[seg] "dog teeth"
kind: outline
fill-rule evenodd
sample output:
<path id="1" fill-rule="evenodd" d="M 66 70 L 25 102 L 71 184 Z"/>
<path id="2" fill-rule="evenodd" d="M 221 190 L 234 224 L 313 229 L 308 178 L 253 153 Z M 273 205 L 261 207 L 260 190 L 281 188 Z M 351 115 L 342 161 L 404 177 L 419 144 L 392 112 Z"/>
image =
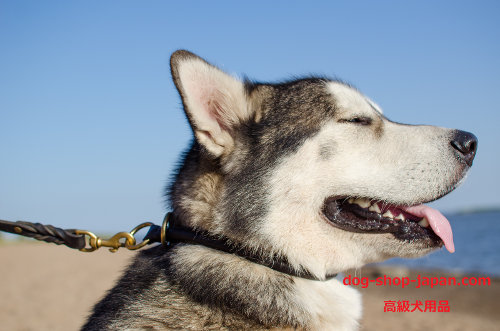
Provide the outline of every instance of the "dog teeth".
<path id="1" fill-rule="evenodd" d="M 367 199 L 361 198 L 350 198 L 346 201 L 350 204 L 355 204 L 370 211 L 377 213 L 381 213 L 381 210 L 378 204 Z"/>
<path id="2" fill-rule="evenodd" d="M 429 222 L 428 221 L 425 217 L 421 219 L 418 223 L 421 227 L 427 227 L 429 226 Z"/>
<path id="3" fill-rule="evenodd" d="M 405 218 L 403 214 L 400 214 L 396 217 L 394 218 L 397 220 L 405 221 Z"/>
<path id="4" fill-rule="evenodd" d="M 353 202 L 363 208 L 367 208 L 372 204 L 368 201 L 370 200 L 364 199 L 357 199 Z"/>
<path id="5" fill-rule="evenodd" d="M 386 211 L 382 216 L 384 217 L 393 219 L 394 217 L 394 216 L 391 211 Z"/>
<path id="6" fill-rule="evenodd" d="M 381 211 L 377 203 L 376 203 L 372 205 L 371 205 L 369 209 L 369 211 L 375 212 L 377 213 L 381 213 Z"/>

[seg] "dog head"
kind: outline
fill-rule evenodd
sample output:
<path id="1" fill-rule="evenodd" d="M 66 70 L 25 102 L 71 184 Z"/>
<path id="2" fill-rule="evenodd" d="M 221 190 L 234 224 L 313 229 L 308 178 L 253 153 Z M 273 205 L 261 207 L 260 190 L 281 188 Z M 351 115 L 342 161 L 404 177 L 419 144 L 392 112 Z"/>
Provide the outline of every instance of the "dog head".
<path id="1" fill-rule="evenodd" d="M 354 88 L 339 81 L 313 77 L 276 84 L 243 82 L 227 74 L 188 51 L 176 51 L 171 58 L 172 75 L 179 92 L 195 138 L 170 192 L 174 211 L 189 226 L 222 235 L 239 244 L 259 251 L 283 255 L 296 269 L 305 269 L 318 278 L 347 269 L 397 256 L 408 257 L 421 256 L 444 244 L 453 252 L 453 242 L 448 221 L 437 211 L 421 204 L 437 199 L 451 191 L 462 181 L 474 158 L 477 144 L 476 138 L 468 132 L 430 126 L 398 124 L 387 119 L 377 105 Z"/>

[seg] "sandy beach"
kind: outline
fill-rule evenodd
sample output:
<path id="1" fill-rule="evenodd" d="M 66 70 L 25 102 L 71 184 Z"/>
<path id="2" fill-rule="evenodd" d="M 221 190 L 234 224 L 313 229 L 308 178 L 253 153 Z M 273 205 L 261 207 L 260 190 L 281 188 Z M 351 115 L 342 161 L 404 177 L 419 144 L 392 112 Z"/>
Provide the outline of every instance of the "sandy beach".
<path id="1" fill-rule="evenodd" d="M 0 330 L 37 330 L 78 330 L 93 306 L 113 284 L 134 253 L 126 251 L 120 251 L 113 254 L 104 249 L 88 254 L 49 244 L 24 242 L 0 244 L 1 277 L 0 288 Z M 417 288 L 410 286 L 403 289 L 399 286 L 369 286 L 365 288 L 357 287 L 363 295 L 364 315 L 361 325 L 361 330 L 438 330 L 442 331 L 461 330 L 500 330 L 500 307 L 497 302 L 500 295 L 500 280 L 491 278 L 491 286 L 446 286 Z M 449 301 L 450 312 L 384 312 L 385 300 L 414 302 L 418 301 Z M 375 278 L 384 275 L 393 276 L 406 276 L 416 280 L 417 275 L 424 277 L 451 276 L 446 274 L 434 272 L 422 272 L 392 267 L 368 267 L 356 271 L 356 276 Z"/>

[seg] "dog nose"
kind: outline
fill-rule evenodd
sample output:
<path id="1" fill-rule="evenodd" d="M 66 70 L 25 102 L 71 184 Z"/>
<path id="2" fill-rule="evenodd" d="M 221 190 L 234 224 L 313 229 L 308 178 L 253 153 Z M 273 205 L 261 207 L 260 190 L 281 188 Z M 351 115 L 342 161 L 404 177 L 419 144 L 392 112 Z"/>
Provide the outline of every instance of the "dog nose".
<path id="1" fill-rule="evenodd" d="M 478 142 L 476 137 L 474 134 L 464 131 L 456 130 L 451 142 L 451 146 L 460 153 L 460 157 L 470 166 L 472 166 L 473 160 L 475 156 Z"/>

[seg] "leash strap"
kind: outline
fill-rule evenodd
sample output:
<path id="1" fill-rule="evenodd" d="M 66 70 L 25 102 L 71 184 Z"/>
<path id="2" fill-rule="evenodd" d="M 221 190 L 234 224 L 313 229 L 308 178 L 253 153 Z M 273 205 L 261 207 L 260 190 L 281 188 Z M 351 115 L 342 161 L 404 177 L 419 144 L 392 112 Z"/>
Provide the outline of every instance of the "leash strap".
<path id="1" fill-rule="evenodd" d="M 75 249 L 81 249 L 86 246 L 85 237 L 75 233 L 76 230 L 65 230 L 49 225 L 45 225 L 38 223 L 33 223 L 21 221 L 13 222 L 2 220 L 0 220 L 0 231 L 7 232 L 28 237 L 47 242 L 54 243 L 58 245 L 62 244 Z"/>
<path id="2" fill-rule="evenodd" d="M 12 222 L 4 220 L 0 220 L 0 231 L 32 238 L 38 240 L 59 245 L 64 245 L 71 248 L 86 252 L 91 252 L 96 250 L 101 247 L 110 247 L 110 251 L 115 252 L 121 247 L 125 247 L 132 250 L 141 248 L 148 244 L 161 241 L 159 239 L 155 241 L 145 238 L 141 243 L 137 244 L 134 236 L 136 232 L 143 228 L 150 226 L 161 231 L 161 227 L 153 225 L 153 223 L 143 223 L 138 226 L 129 232 L 122 232 L 118 233 L 109 239 L 104 239 L 100 238 L 91 232 L 83 230 L 71 229 L 63 229 L 50 225 L 21 221 Z M 91 247 L 87 247 L 86 235 L 89 237 L 88 242 Z"/>
<path id="3" fill-rule="evenodd" d="M 213 237 L 206 234 L 176 225 L 172 213 L 167 213 L 161 226 L 148 222 L 139 225 L 129 232 L 120 232 L 108 239 L 103 239 L 88 231 L 71 229 L 65 230 L 49 225 L 22 221 L 12 222 L 0 220 L 0 231 L 16 234 L 59 245 L 64 245 L 85 252 L 91 252 L 103 247 L 109 247 L 111 252 L 116 252 L 119 248 L 124 247 L 130 250 L 136 250 L 154 243 L 161 243 L 165 247 L 170 247 L 177 243 L 185 243 L 202 245 L 214 249 L 239 256 L 257 264 L 263 265 L 279 272 L 298 277 L 314 280 L 319 280 L 306 270 L 297 270 L 291 266 L 285 258 L 280 256 L 267 257 L 240 246 L 229 244 L 227 239 Z M 140 230 L 148 226 L 149 230 L 141 242 L 137 242 L 135 234 Z M 331 279 L 337 275 L 329 275 L 325 279 Z"/>

